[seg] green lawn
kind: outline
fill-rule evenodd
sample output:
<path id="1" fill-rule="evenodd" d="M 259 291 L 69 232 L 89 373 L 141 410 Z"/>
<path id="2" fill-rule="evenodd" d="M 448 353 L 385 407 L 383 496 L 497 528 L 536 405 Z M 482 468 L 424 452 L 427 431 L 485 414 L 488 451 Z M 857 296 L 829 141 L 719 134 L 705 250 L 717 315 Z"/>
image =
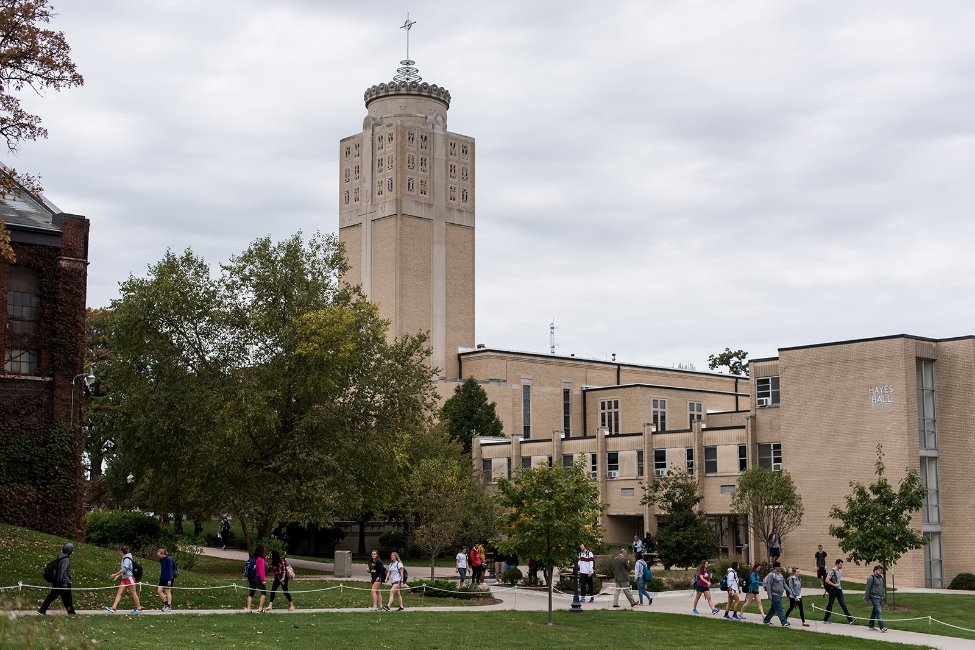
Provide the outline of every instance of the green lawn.
<path id="1" fill-rule="evenodd" d="M 773 647 L 777 650 L 890 648 L 883 642 L 751 625 L 731 625 L 722 621 L 669 614 L 637 614 L 625 610 L 620 612 L 556 613 L 554 626 L 546 626 L 546 612 L 479 612 L 473 616 L 461 612 L 341 613 L 294 615 L 227 615 L 154 617 L 106 616 L 17 620 L 0 624 L 0 647 L 22 642 L 21 647 L 49 647 L 58 635 L 64 635 L 69 641 L 57 647 L 92 647 L 111 649 L 192 647 L 196 650 L 217 649 L 240 646 L 344 649 L 377 647 L 449 649 L 464 648 L 530 647 L 538 650 L 574 648 L 590 649 L 640 647 L 685 649 L 696 639 L 738 647 Z"/>

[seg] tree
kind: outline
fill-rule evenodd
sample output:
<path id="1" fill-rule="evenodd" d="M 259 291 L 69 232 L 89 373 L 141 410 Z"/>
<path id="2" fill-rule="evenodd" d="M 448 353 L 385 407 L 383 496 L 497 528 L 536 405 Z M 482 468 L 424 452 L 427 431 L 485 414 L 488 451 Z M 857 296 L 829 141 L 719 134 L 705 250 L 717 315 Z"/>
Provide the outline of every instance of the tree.
<path id="1" fill-rule="evenodd" d="M 719 551 L 713 528 L 708 521 L 706 513 L 697 509 L 703 497 L 700 493 L 697 480 L 680 467 L 670 467 L 665 476 L 656 478 L 649 484 L 644 485 L 643 505 L 657 505 L 664 513 L 657 530 L 657 551 L 662 564 L 667 568 L 674 566 L 685 568 L 696 565 L 705 559 L 715 557 Z"/>
<path id="2" fill-rule="evenodd" d="M 114 446 L 114 441 L 109 437 L 112 430 L 111 419 L 116 411 L 108 394 L 108 382 L 99 379 L 93 386 L 86 386 L 86 397 L 83 404 L 82 418 L 89 479 L 93 481 L 102 476 L 104 460 Z M 86 313 L 86 344 L 85 367 L 93 372 L 100 372 L 99 368 L 107 364 L 112 354 L 108 342 L 108 331 L 110 319 L 112 314 L 111 310 L 102 308 L 89 308 Z"/>
<path id="3" fill-rule="evenodd" d="M 743 376 L 748 376 L 748 366 L 747 361 L 748 353 L 743 350 L 737 350 L 733 351 L 726 347 L 725 351 L 717 355 L 711 354 L 708 359 L 708 364 L 710 369 L 715 370 L 721 367 L 727 367 L 731 374 Z"/>
<path id="4" fill-rule="evenodd" d="M 467 378 L 460 386 L 456 387 L 454 395 L 445 401 L 439 415 L 441 421 L 445 423 L 451 438 L 461 443 L 466 453 L 470 454 L 474 436 L 501 436 L 503 432 L 503 425 L 496 412 L 496 407 L 493 402 L 489 402 L 487 394 L 475 378 Z"/>
<path id="5" fill-rule="evenodd" d="M 42 28 L 55 15 L 47 0 L 0 0 L 0 134 L 5 138 L 9 152 L 17 152 L 21 143 L 47 137 L 47 131 L 41 125 L 41 118 L 25 110 L 15 94 L 28 88 L 40 96 L 44 90 L 59 90 L 83 85 L 84 79 L 70 58 L 70 49 L 63 33 Z M 36 178 L 8 169 L 0 177 L 0 197 L 22 185 L 34 193 L 42 191 Z M 0 215 L 0 257 L 10 261 L 14 260 L 7 229 Z"/>
<path id="6" fill-rule="evenodd" d="M 732 511 L 746 518 L 748 528 L 752 534 L 762 540 L 766 551 L 766 559 L 770 558 L 770 552 L 774 534 L 781 538 L 796 529 L 801 523 L 804 513 L 802 499 L 789 472 L 761 467 L 753 467 L 748 469 L 739 476 L 737 486 L 731 505 Z"/>
<path id="7" fill-rule="evenodd" d="M 927 492 L 916 470 L 909 468 L 896 490 L 885 475 L 884 455 L 882 444 L 878 444 L 875 465 L 876 480 L 868 486 L 856 481 L 849 482 L 852 492 L 845 497 L 846 510 L 834 505 L 830 511 L 831 518 L 838 520 L 840 525 L 830 524 L 829 533 L 838 540 L 840 549 L 857 565 L 878 563 L 883 566 L 886 581 L 886 574 L 904 554 L 911 550 L 922 548 L 926 543 L 925 536 L 911 526 L 911 513 L 920 510 L 924 505 Z"/>
<path id="8" fill-rule="evenodd" d="M 602 532 L 598 519 L 607 506 L 599 500 L 598 487 L 591 481 L 583 463 L 577 462 L 568 467 L 558 465 L 517 470 L 512 480 L 498 481 L 500 515 L 497 536 L 493 543 L 501 552 L 530 558 L 542 567 L 548 587 L 548 624 L 552 626 L 552 597 L 554 585 L 553 575 L 555 567 L 571 565 L 575 562 L 580 545 L 593 546 L 600 540 Z"/>

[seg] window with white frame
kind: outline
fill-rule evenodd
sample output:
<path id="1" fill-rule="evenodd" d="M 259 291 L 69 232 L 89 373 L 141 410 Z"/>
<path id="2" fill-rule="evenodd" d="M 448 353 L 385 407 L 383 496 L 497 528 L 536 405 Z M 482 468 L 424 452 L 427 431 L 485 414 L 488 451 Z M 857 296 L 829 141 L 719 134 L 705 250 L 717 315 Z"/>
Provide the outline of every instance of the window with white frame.
<path id="1" fill-rule="evenodd" d="M 758 406 L 768 406 L 780 404 L 780 380 L 779 376 L 769 376 L 767 377 L 760 377 L 756 379 L 756 397 Z"/>
<path id="2" fill-rule="evenodd" d="M 938 471 L 938 457 L 921 457 L 921 480 L 927 491 L 923 511 L 923 522 L 929 524 L 936 524 L 940 522 L 939 480 Z"/>
<path id="3" fill-rule="evenodd" d="M 613 478 L 617 476 L 619 471 L 619 452 L 615 451 L 607 452 L 607 477 Z"/>
<path id="4" fill-rule="evenodd" d="M 666 399 L 653 398 L 652 401 L 652 423 L 656 432 L 662 432 L 666 431 L 666 410 L 667 406 Z"/>
<path id="5" fill-rule="evenodd" d="M 758 444 L 758 466 L 777 470 L 782 470 L 782 458 L 781 443 Z"/>
<path id="6" fill-rule="evenodd" d="M 704 449 L 704 471 L 706 475 L 711 474 L 716 474 L 718 471 L 718 461 L 717 446 L 706 446 Z"/>
<path id="7" fill-rule="evenodd" d="M 699 421 L 703 419 L 703 403 L 698 401 L 690 401 L 688 404 L 689 424 L 689 428 L 693 428 L 694 422 Z"/>
<path id="8" fill-rule="evenodd" d="M 636 451 L 637 469 L 637 477 L 643 477 L 645 472 L 644 465 L 644 452 L 642 449 Z"/>
<path id="9" fill-rule="evenodd" d="M 747 468 L 747 445 L 738 445 L 738 466 L 739 472 L 744 472 Z"/>
<path id="10" fill-rule="evenodd" d="M 599 400 L 599 426 L 606 429 L 610 435 L 619 434 L 619 399 Z"/>
<path id="11" fill-rule="evenodd" d="M 685 463 L 687 474 L 693 474 L 694 470 L 694 450 L 691 446 L 685 449 Z"/>
<path id="12" fill-rule="evenodd" d="M 658 449 L 654 451 L 654 476 L 665 476 L 667 469 L 667 464 L 666 449 Z"/>
<path id="13" fill-rule="evenodd" d="M 918 392 L 918 420 L 921 449 L 937 449 L 937 431 L 935 409 L 935 362 L 930 359 L 922 359 L 918 358 L 916 363 Z"/>
<path id="14" fill-rule="evenodd" d="M 598 457 L 596 453 L 590 453 L 590 475 L 591 479 L 598 479 Z"/>
<path id="15" fill-rule="evenodd" d="M 937 532 L 923 533 L 927 541 L 924 547 L 925 573 L 925 587 L 930 588 L 944 588 L 941 540 L 941 534 Z"/>
<path id="16" fill-rule="evenodd" d="M 482 459 L 482 475 L 484 483 L 490 483 L 493 479 L 492 473 L 493 471 L 493 459 Z"/>
<path id="17" fill-rule="evenodd" d="M 563 462 L 563 468 L 570 468 L 573 464 L 575 460 L 573 454 L 563 454 L 562 458 Z"/>
<path id="18" fill-rule="evenodd" d="M 527 439 L 531 437 L 531 385 L 527 384 L 522 385 L 522 397 L 523 433 L 523 437 Z"/>

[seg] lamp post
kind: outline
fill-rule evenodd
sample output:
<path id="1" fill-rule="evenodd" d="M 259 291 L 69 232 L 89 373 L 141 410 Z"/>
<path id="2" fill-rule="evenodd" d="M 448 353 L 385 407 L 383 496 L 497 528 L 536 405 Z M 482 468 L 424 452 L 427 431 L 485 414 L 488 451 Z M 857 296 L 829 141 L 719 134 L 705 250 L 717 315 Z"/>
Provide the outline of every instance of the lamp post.
<path id="1" fill-rule="evenodd" d="M 135 478 L 134 474 L 130 473 L 126 476 L 127 492 L 127 498 L 131 499 L 133 491 L 134 486 Z"/>
<path id="2" fill-rule="evenodd" d="M 84 385 L 88 387 L 92 386 L 97 380 L 93 372 L 93 368 L 90 368 L 87 372 L 78 374 L 72 379 L 71 386 L 71 400 L 70 423 L 73 427 L 74 415 L 73 405 L 75 386 L 78 379 L 83 378 Z"/>
<path id="3" fill-rule="evenodd" d="M 583 610 L 581 606 L 579 580 L 579 572 L 578 565 L 576 565 L 573 570 L 573 584 L 574 594 L 572 603 L 570 607 L 570 612 L 577 613 L 581 613 Z"/>

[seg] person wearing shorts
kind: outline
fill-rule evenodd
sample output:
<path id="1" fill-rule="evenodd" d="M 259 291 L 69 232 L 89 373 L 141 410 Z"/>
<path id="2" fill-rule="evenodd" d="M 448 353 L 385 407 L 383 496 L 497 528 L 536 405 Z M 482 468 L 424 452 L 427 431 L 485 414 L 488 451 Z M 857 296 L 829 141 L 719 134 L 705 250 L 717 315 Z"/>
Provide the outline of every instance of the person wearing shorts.
<path id="1" fill-rule="evenodd" d="M 765 612 L 760 593 L 761 586 L 763 581 L 761 573 L 761 565 L 753 566 L 747 577 L 745 589 L 747 592 L 744 602 L 739 609 L 739 617 L 743 618 L 744 611 L 751 602 L 756 602 L 759 610 L 760 616 L 765 617 Z"/>
<path id="2" fill-rule="evenodd" d="M 699 613 L 697 607 L 702 594 L 709 605 L 712 614 L 717 614 L 719 610 L 714 607 L 710 591 L 711 575 L 709 561 L 705 560 L 699 567 L 694 580 L 694 586 L 695 594 L 692 611 L 695 615 Z"/>
<path id="3" fill-rule="evenodd" d="M 248 578 L 248 592 L 247 603 L 245 611 L 248 612 L 252 611 L 253 597 L 257 591 L 260 591 L 260 595 L 258 607 L 258 612 L 264 612 L 264 603 L 267 590 L 266 583 L 265 549 L 262 543 L 256 546 L 253 556 L 255 559 L 255 576 L 252 578 Z"/>
<path id="4" fill-rule="evenodd" d="M 392 551 L 390 559 L 390 564 L 388 568 L 387 575 L 391 582 L 391 589 L 388 603 L 383 609 L 389 611 L 393 603 L 394 595 L 398 597 L 399 601 L 399 606 L 397 611 L 402 611 L 405 609 L 401 592 L 401 588 L 403 584 L 403 571 L 404 567 L 397 553 Z"/>
<path id="5" fill-rule="evenodd" d="M 171 611 L 172 589 L 174 578 L 174 563 L 173 559 L 164 548 L 158 548 L 156 554 L 157 559 L 160 563 L 160 576 L 157 589 L 157 593 L 163 603 L 161 610 L 165 612 Z"/>
<path id="6" fill-rule="evenodd" d="M 740 591 L 738 572 L 740 562 L 734 561 L 729 568 L 726 575 L 728 601 L 725 610 L 724 618 L 730 620 L 735 620 L 740 621 L 741 619 L 736 609 L 740 604 L 739 589 Z"/>
<path id="7" fill-rule="evenodd" d="M 129 550 L 128 546 L 124 545 L 120 547 L 121 560 L 120 570 L 108 576 L 112 580 L 121 579 L 115 600 L 111 606 L 105 606 L 105 609 L 110 612 L 115 612 L 124 592 L 128 590 L 133 598 L 134 604 L 133 614 L 138 614 L 142 612 L 141 606 L 136 588 L 136 581 L 134 577 L 134 562 L 133 557 Z"/>
<path id="8" fill-rule="evenodd" d="M 381 588 L 386 576 L 386 570 L 379 556 L 378 551 L 373 550 L 370 555 L 370 559 L 368 569 L 371 579 L 371 588 L 373 607 L 377 611 L 382 609 L 382 593 Z"/>

